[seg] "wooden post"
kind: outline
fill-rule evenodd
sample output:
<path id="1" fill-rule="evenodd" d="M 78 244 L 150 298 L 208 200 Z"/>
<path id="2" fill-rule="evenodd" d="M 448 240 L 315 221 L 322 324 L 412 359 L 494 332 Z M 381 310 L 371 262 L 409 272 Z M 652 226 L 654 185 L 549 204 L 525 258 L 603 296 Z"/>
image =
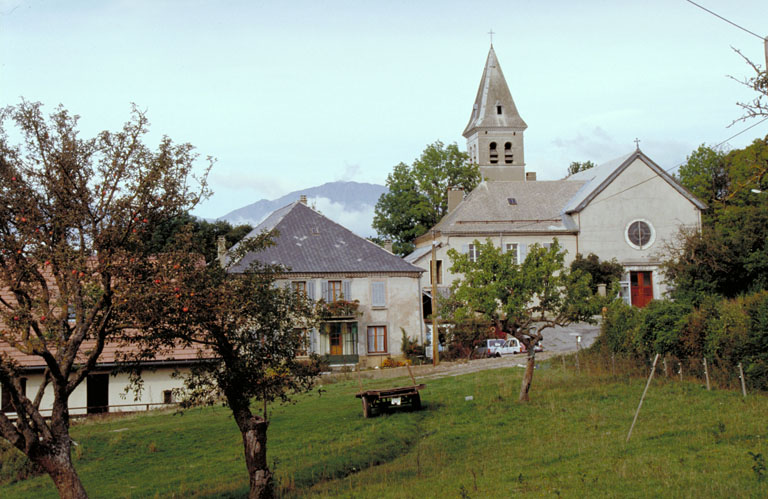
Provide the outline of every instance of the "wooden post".
<path id="1" fill-rule="evenodd" d="M 417 385 L 416 384 L 415 378 L 412 372 L 410 364 L 406 364 L 408 371 L 413 383 L 413 385 Z"/>
<path id="2" fill-rule="evenodd" d="M 682 383 L 683 379 L 683 368 L 682 363 L 683 362 L 679 361 L 679 371 L 678 371 L 680 380 Z"/>
<path id="3" fill-rule="evenodd" d="M 666 354 L 665 356 L 662 360 L 665 377 L 669 377 L 668 367 L 667 365 L 666 358 Z"/>
<path id="4" fill-rule="evenodd" d="M 361 376 L 359 366 L 359 362 L 354 366 L 356 367 L 356 371 L 359 384 L 360 392 L 361 393 L 363 392 L 363 388 Z"/>
<path id="5" fill-rule="evenodd" d="M 708 366 L 706 357 L 704 357 L 703 360 L 704 370 L 707 390 L 710 391 L 711 389 L 710 380 L 708 370 Z"/>
<path id="6" fill-rule="evenodd" d="M 564 353 L 561 357 L 562 360 L 563 370 L 566 371 L 566 367 L 565 356 Z"/>
<path id="7" fill-rule="evenodd" d="M 431 269 L 431 276 L 432 298 L 431 302 L 432 306 L 432 340 L 433 362 L 433 367 L 437 366 L 439 362 L 438 357 L 439 351 L 438 347 L 439 341 L 439 335 L 437 322 L 437 272 L 436 249 L 436 232 L 433 228 L 432 233 Z"/>
<path id="8" fill-rule="evenodd" d="M 612 376 L 615 376 L 615 353 L 612 353 L 611 357 L 612 367 Z"/>
<path id="9" fill-rule="evenodd" d="M 647 392 L 653 377 L 658 359 L 660 355 L 657 353 L 654 359 L 650 374 L 646 385 L 644 391 L 642 395 L 637 409 L 631 426 L 628 433 L 627 437 L 626 442 L 628 442 L 630 438 L 638 417 L 642 404 Z"/>
<path id="10" fill-rule="evenodd" d="M 741 361 L 738 365 L 739 373 L 739 377 L 741 381 L 741 386 L 743 395 L 746 399 L 747 394 L 746 391 L 744 375 Z"/>

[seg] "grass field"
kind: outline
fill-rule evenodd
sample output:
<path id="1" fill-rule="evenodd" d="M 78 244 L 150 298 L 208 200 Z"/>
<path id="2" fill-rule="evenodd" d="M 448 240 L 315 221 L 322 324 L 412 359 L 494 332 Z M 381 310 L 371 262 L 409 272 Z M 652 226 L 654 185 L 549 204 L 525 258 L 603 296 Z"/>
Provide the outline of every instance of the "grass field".
<path id="1" fill-rule="evenodd" d="M 394 413 L 364 420 L 359 399 L 353 397 L 359 387 L 354 379 L 324 386 L 324 393 L 301 396 L 294 405 L 275 407 L 269 432 L 270 462 L 274 462 L 281 496 L 396 497 L 508 497 L 518 495 L 584 497 L 662 496 L 679 497 L 768 497 L 768 478 L 764 460 L 768 455 L 768 396 L 751 394 L 745 401 L 738 391 L 706 391 L 700 384 L 655 378 L 629 444 L 624 442 L 646 380 L 639 378 L 581 375 L 561 370 L 556 362 L 537 370 L 528 406 L 516 402 L 522 369 L 503 369 L 427 381 L 422 411 Z M 240 436 L 226 407 L 188 410 L 181 415 L 158 413 L 106 419 L 76 425 L 71 433 L 78 443 L 75 464 L 91 497 L 240 497 L 248 492 Z M 50 479 L 44 476 L 0 487 L 1 497 L 56 497 Z M 366 388 L 410 383 L 409 379 L 365 381 Z"/>

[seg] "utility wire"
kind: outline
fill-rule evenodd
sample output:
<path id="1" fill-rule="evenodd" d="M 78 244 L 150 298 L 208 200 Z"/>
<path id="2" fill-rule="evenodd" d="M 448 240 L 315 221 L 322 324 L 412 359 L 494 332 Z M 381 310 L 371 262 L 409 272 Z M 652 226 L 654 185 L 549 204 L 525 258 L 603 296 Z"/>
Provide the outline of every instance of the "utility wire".
<path id="1" fill-rule="evenodd" d="M 685 0 L 689 3 L 707 12 L 728 23 L 735 27 L 740 29 L 756 37 L 761 40 L 766 40 L 766 38 L 759 35 L 737 24 L 714 12 L 691 0 Z"/>

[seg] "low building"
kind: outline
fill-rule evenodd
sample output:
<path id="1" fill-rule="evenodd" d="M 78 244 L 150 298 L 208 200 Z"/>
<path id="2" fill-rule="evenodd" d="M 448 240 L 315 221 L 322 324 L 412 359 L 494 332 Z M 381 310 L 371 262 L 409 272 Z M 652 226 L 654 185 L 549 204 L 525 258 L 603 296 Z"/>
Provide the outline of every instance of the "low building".
<path id="1" fill-rule="evenodd" d="M 292 286 L 314 300 L 322 299 L 325 304 L 326 314 L 320 327 L 308 331 L 308 352 L 327 357 L 332 365 L 350 365 L 359 363 L 371 367 L 379 366 L 385 358 L 401 356 L 401 341 L 403 332 L 410 338 L 423 341 L 423 324 L 420 315 L 422 269 L 407 262 L 372 242 L 360 237 L 307 206 L 304 199 L 274 211 L 252 231 L 251 236 L 267 231 L 276 230 L 275 245 L 258 252 L 249 253 L 230 268 L 233 273 L 243 271 L 255 260 L 268 264 L 279 264 L 287 269 L 281 284 Z"/>

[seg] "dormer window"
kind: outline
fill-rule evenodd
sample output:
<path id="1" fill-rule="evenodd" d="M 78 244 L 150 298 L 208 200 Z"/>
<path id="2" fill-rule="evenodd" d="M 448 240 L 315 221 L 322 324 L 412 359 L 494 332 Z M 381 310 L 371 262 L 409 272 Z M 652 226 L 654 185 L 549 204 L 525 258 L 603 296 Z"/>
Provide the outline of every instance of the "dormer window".
<path id="1" fill-rule="evenodd" d="M 493 164 L 497 164 L 498 162 L 498 155 L 497 146 L 496 142 L 491 142 L 489 145 L 489 153 L 490 163 Z"/>
<path id="2" fill-rule="evenodd" d="M 506 164 L 512 164 L 513 162 L 512 146 L 510 142 L 506 142 L 504 145 L 504 159 Z"/>

